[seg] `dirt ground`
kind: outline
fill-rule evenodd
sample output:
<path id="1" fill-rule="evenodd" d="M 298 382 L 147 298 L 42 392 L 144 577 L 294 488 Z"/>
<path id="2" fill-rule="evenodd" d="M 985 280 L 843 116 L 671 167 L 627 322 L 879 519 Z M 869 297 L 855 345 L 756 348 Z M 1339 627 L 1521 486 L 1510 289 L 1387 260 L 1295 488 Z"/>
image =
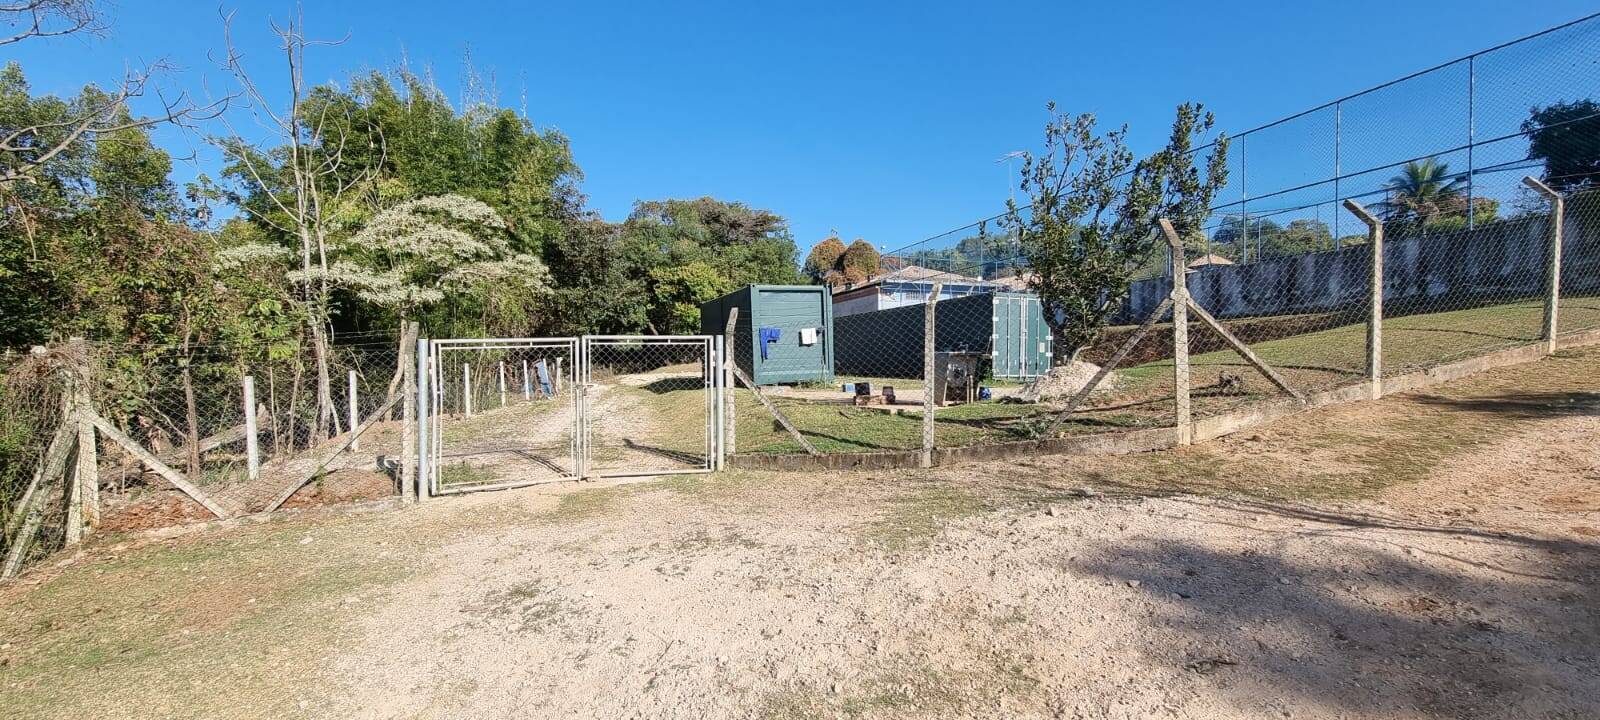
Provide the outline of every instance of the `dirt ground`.
<path id="1" fill-rule="evenodd" d="M 555 485 L 458 497 L 400 510 L 305 514 L 149 535 L 101 535 L 84 551 L 0 589 L 0 703 L 6 717 L 625 718 L 1590 718 L 1600 716 L 1600 354 L 1590 350 L 1496 371 L 1436 389 L 1292 417 L 1263 430 L 1181 450 L 1109 458 L 1051 457 L 914 472 L 794 475 L 737 473 L 609 485 Z"/>

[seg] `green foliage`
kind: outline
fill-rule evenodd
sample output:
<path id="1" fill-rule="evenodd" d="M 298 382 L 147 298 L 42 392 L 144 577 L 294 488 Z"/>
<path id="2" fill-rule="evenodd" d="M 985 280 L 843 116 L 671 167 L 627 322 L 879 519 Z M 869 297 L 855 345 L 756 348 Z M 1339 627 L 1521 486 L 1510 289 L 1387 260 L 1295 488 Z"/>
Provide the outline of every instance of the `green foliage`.
<path id="1" fill-rule="evenodd" d="M 798 251 L 782 217 L 768 211 L 751 208 L 743 204 L 706 197 L 692 200 L 641 201 L 621 227 L 618 242 L 623 261 L 619 271 L 647 291 L 643 317 L 648 331 L 662 334 L 698 332 L 698 312 L 689 313 L 684 305 L 711 299 L 722 292 L 751 284 L 794 284 L 802 280 L 795 261 Z M 604 313 L 615 318 L 634 311 L 633 300 L 594 296 L 588 300 L 596 303 L 619 302 L 622 308 Z M 721 291 L 707 295 L 714 287 Z"/>
<path id="2" fill-rule="evenodd" d="M 1126 297 L 1132 276 L 1157 250 L 1156 221 L 1169 218 L 1182 238 L 1198 238 L 1216 191 L 1226 182 L 1227 136 L 1217 137 L 1203 172 L 1193 164 L 1195 144 L 1211 130 L 1215 119 L 1198 104 L 1179 105 L 1166 148 L 1136 162 L 1125 142 L 1127 127 L 1100 134 L 1091 113 L 1071 117 L 1058 113 L 1051 102 L 1043 156 L 1024 154 L 1020 188 L 1032 201 L 1027 213 L 1010 200 L 1002 226 L 1016 234 L 1019 248 L 1031 271 L 1028 287 L 1038 294 L 1058 346 L 1057 362 L 1069 362 L 1097 339 L 1102 328 Z"/>
<path id="3" fill-rule="evenodd" d="M 1541 159 L 1545 162 L 1544 180 L 1551 188 L 1564 192 L 1600 184 L 1600 104 L 1590 98 L 1571 102 L 1556 103 L 1530 111 L 1530 117 L 1522 123 L 1521 130 L 1529 136 L 1529 157 Z"/>
<path id="4" fill-rule="evenodd" d="M 1385 184 L 1386 200 L 1378 207 L 1383 216 L 1386 231 L 1398 237 L 1417 230 L 1438 219 L 1464 213 L 1466 205 L 1466 179 L 1451 175 L 1448 164 L 1433 158 L 1409 162 Z"/>

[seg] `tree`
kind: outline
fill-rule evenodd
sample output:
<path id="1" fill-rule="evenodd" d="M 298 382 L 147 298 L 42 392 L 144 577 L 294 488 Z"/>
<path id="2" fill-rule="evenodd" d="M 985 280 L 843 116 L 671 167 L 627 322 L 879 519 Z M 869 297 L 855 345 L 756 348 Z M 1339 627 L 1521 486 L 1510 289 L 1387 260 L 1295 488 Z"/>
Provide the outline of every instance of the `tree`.
<path id="1" fill-rule="evenodd" d="M 691 200 L 641 201 L 620 229 L 619 248 L 622 273 L 646 287 L 645 329 L 660 334 L 697 331 L 698 323 L 683 312 L 684 304 L 712 299 L 710 288 L 730 289 L 752 284 L 792 284 L 802 280 L 796 262 L 797 249 L 783 219 L 773 212 L 707 197 Z M 590 302 L 610 302 L 611 298 L 594 297 Z"/>
<path id="2" fill-rule="evenodd" d="M 1184 238 L 1198 238 L 1216 192 L 1226 181 L 1227 136 L 1217 136 L 1203 171 L 1194 164 L 1195 145 L 1212 129 L 1215 119 L 1198 104 L 1179 105 L 1166 148 L 1136 162 L 1125 142 L 1127 126 L 1100 135 L 1092 113 L 1072 117 L 1057 113 L 1055 103 L 1050 103 L 1043 156 L 1024 153 L 1020 189 L 1032 199 L 1027 213 L 1011 200 L 1001 225 L 1017 234 L 1019 248 L 1031 271 L 1029 286 L 1040 297 L 1045 321 L 1050 325 L 1059 351 L 1053 357 L 1058 364 L 1071 363 L 1098 338 L 1106 322 L 1126 297 L 1132 274 L 1156 249 L 1156 221 L 1167 217 Z"/>
<path id="3" fill-rule="evenodd" d="M 281 145 L 264 153 L 235 130 L 224 115 L 229 134 L 217 143 L 231 162 L 228 173 L 242 182 L 253 205 L 245 206 L 252 218 L 297 241 L 300 260 L 297 301 L 303 304 L 315 361 L 316 403 L 315 437 L 337 434 L 340 422 L 332 400 L 329 348 L 330 298 L 329 246 L 336 211 L 348 192 L 369 185 L 376 162 L 354 153 L 359 168 L 346 163 L 346 125 L 336 122 L 338 114 L 327 112 L 307 113 L 308 90 L 304 76 L 306 47 L 327 43 L 306 37 L 302 19 L 296 14 L 284 25 L 272 24 L 288 67 L 287 105 L 280 108 L 253 80 L 231 36 L 232 14 L 224 17 L 225 52 L 223 66 L 233 76 L 258 123 L 274 132 Z"/>
<path id="4" fill-rule="evenodd" d="M 109 91 L 85 92 L 76 103 L 55 108 L 55 112 L 26 118 L 13 114 L 0 124 L 0 187 L 33 180 L 42 168 L 56 158 L 99 136 L 166 123 L 187 124 L 216 117 L 227 108 L 232 96 L 204 105 L 192 102 L 184 92 L 168 96 L 154 88 L 155 78 L 171 69 L 162 61 L 137 69 L 127 70 L 115 88 Z M 77 34 L 98 35 L 106 29 L 103 10 L 95 0 L 14 0 L 0 3 L 0 24 L 10 28 L 9 34 L 0 37 L 0 47 L 35 39 Z M 129 112 L 129 101 L 153 93 L 161 108 L 152 114 L 135 117 Z M 10 62 L 4 72 L 20 79 L 20 69 Z M 10 86 L 14 79 L 0 81 Z"/>
<path id="5" fill-rule="evenodd" d="M 1465 179 L 1451 175 L 1447 164 L 1433 157 L 1406 163 L 1401 172 L 1392 177 L 1384 186 L 1387 196 L 1381 206 L 1386 228 L 1398 235 L 1424 228 L 1432 221 L 1453 214 L 1459 214 L 1465 211 Z"/>
<path id="6" fill-rule="evenodd" d="M 1531 110 L 1529 118 L 1522 123 L 1521 130 L 1529 137 L 1529 157 L 1541 159 L 1545 162 L 1544 181 L 1553 189 L 1564 192 L 1587 187 L 1600 183 L 1600 104 L 1590 98 L 1578 101 L 1557 103 Z"/>
<path id="7" fill-rule="evenodd" d="M 849 245 L 839 259 L 838 270 L 841 279 L 848 284 L 857 284 L 865 282 L 879 273 L 881 257 L 877 250 L 869 243 L 859 237 Z"/>
<path id="8" fill-rule="evenodd" d="M 822 283 L 828 282 L 832 274 L 836 272 L 840 261 L 847 248 L 837 235 L 832 235 L 814 245 L 808 254 L 803 267 L 804 272 L 815 282 Z"/>

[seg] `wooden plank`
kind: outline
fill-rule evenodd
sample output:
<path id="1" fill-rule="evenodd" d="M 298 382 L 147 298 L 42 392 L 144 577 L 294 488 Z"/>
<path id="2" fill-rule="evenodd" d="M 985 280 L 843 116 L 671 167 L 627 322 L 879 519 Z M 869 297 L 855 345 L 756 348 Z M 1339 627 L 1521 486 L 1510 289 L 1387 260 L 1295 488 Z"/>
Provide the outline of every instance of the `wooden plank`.
<path id="1" fill-rule="evenodd" d="M 1053 437 L 1060 423 L 1082 403 L 1114 369 L 1120 365 L 1137 345 L 1149 332 L 1171 306 L 1172 302 L 1170 297 L 1163 300 L 1141 324 L 1137 330 L 1123 343 L 1112 357 L 1069 402 L 1064 409 L 1058 412 L 1051 423 L 1040 436 Z"/>
<path id="2" fill-rule="evenodd" d="M 87 409 L 81 409 L 80 413 L 109 439 L 116 443 L 140 461 L 204 507 L 218 518 L 224 518 L 229 515 L 223 508 L 189 481 L 185 476 L 167 465 L 100 415 Z"/>
<path id="3" fill-rule="evenodd" d="M 1201 321 L 1219 335 L 1250 364 L 1281 390 L 1304 403 L 1306 396 L 1289 385 L 1283 377 L 1261 359 L 1244 343 L 1237 338 L 1207 311 L 1191 299 L 1188 302 L 1189 308 Z"/>
<path id="4" fill-rule="evenodd" d="M 799 432 L 782 411 L 774 405 L 736 363 L 730 366 L 738 380 L 746 385 L 753 393 L 758 400 L 791 435 L 809 455 L 818 455 L 819 453 L 803 435 Z"/>
<path id="5" fill-rule="evenodd" d="M 386 415 L 399 400 L 399 396 L 389 398 L 383 406 L 369 415 L 357 428 L 345 435 L 344 440 L 325 452 L 311 472 L 288 485 L 264 508 L 264 512 L 274 511 L 303 486 L 317 476 L 327 464 L 344 452 L 362 434 Z"/>

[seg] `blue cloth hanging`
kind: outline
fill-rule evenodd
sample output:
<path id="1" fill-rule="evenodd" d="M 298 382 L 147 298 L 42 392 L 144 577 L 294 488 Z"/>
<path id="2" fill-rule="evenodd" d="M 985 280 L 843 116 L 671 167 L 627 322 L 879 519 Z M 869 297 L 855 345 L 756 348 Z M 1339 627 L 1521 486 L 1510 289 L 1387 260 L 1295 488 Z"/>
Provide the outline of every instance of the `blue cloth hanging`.
<path id="1" fill-rule="evenodd" d="M 772 327 L 763 327 L 759 329 L 760 351 L 761 357 L 764 361 L 768 359 L 768 347 L 769 343 L 779 342 L 781 335 L 781 329 Z"/>

